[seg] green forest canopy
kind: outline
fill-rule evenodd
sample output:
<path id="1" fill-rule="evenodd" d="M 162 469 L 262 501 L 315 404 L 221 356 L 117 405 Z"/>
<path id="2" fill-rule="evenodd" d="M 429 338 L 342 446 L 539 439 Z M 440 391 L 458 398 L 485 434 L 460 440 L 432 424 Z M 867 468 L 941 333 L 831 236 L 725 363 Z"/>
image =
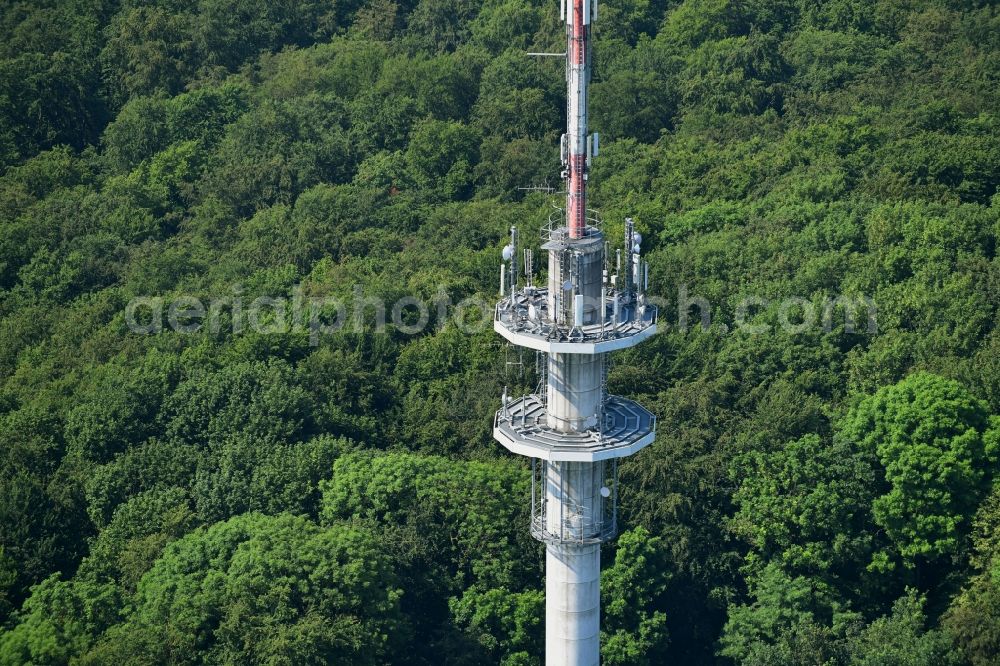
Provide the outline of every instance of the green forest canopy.
<path id="1" fill-rule="evenodd" d="M 489 329 L 471 334 L 433 309 L 424 333 L 350 326 L 314 341 L 304 330 L 135 334 L 126 327 L 125 307 L 134 298 L 319 296 L 434 299 L 493 298 L 507 227 L 539 228 L 557 200 L 520 187 L 558 184 L 558 139 L 564 123 L 563 64 L 524 51 L 560 51 L 563 35 L 555 0 L 307 0 L 50 0 L 5 3 L 0 21 L 0 664 L 215 663 L 540 664 L 543 647 L 542 549 L 527 533 L 527 463 L 505 454 L 489 435 L 500 394 L 534 387 L 533 360 L 506 350 Z M 1000 664 L 1000 334 L 998 330 L 1000 203 L 1000 16 L 994 2 L 945 0 L 603 0 L 595 34 L 593 126 L 603 137 L 591 177 L 593 199 L 614 239 L 624 215 L 635 217 L 662 309 L 659 335 L 615 359 L 610 390 L 639 399 L 659 417 L 657 442 L 621 466 L 621 538 L 604 552 L 603 659 L 606 664 Z M 819 307 L 835 298 L 869 298 L 877 306 L 877 333 L 835 317 L 827 324 L 782 330 L 782 299 Z M 686 293 L 712 304 L 711 326 L 679 325 L 699 312 L 676 307 Z M 749 296 L 765 335 L 739 327 L 739 302 Z"/>

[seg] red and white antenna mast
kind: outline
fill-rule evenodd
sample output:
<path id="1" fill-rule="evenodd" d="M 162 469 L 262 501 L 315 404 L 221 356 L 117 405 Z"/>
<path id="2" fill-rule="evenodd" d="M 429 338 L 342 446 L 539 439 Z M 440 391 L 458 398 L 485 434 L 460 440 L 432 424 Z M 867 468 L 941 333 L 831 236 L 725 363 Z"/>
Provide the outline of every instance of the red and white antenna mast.
<path id="1" fill-rule="evenodd" d="M 588 134 L 588 90 L 592 68 L 590 43 L 591 21 L 595 17 L 597 5 L 596 0 L 561 0 L 562 6 L 561 14 L 567 25 L 567 131 L 563 138 L 562 154 L 566 178 L 568 182 L 566 214 L 569 237 L 575 239 L 585 237 L 587 222 L 587 203 L 586 190 L 590 157 L 596 147 L 596 136 L 592 141 Z"/>

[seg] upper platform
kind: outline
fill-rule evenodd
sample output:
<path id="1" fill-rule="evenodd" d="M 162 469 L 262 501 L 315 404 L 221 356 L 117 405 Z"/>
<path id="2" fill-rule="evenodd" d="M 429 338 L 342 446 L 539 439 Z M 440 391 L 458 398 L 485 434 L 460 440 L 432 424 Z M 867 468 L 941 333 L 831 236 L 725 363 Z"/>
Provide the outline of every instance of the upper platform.
<path id="1" fill-rule="evenodd" d="M 656 333 L 657 308 L 651 305 L 624 298 L 615 292 L 605 299 L 603 316 L 594 324 L 570 327 L 553 323 L 548 312 L 548 288 L 525 287 L 500 301 L 496 307 L 494 319 L 494 329 L 513 344 L 549 353 L 593 354 L 613 351 L 634 346 Z M 618 298 L 618 317 L 615 319 L 615 302 Z"/>
<path id="2" fill-rule="evenodd" d="M 537 395 L 527 395 L 509 403 L 496 414 L 494 426 L 494 437 L 513 453 L 551 461 L 593 462 L 629 456 L 651 443 L 655 439 L 656 419 L 651 413 L 634 401 L 611 395 L 605 402 L 603 428 L 577 432 L 561 432 L 548 427 L 545 405 Z"/>

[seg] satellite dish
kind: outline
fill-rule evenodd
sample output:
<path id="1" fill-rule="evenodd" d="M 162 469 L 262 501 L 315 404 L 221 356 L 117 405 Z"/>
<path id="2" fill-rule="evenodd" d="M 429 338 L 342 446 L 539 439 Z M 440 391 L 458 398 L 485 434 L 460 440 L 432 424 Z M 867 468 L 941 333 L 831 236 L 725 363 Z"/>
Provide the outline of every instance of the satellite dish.
<path id="1" fill-rule="evenodd" d="M 638 254 L 640 253 L 640 248 L 641 250 L 639 243 L 636 243 L 633 247 L 633 253 Z"/>
<path id="2" fill-rule="evenodd" d="M 642 237 L 641 233 L 637 232 L 635 233 L 634 234 L 634 241 L 636 245 L 640 245 L 642 241 Z"/>
<path id="3" fill-rule="evenodd" d="M 508 244 L 504 247 L 502 251 L 502 255 L 504 260 L 509 261 L 513 256 L 514 250 L 513 246 Z"/>
<path id="4" fill-rule="evenodd" d="M 611 491 L 608 487 L 604 486 L 602 487 L 601 487 L 599 492 L 603 498 L 607 498 L 611 495 Z"/>
<path id="5" fill-rule="evenodd" d="M 571 280 L 568 280 L 563 283 L 562 287 L 564 291 L 569 291 L 573 289 L 573 284 Z"/>

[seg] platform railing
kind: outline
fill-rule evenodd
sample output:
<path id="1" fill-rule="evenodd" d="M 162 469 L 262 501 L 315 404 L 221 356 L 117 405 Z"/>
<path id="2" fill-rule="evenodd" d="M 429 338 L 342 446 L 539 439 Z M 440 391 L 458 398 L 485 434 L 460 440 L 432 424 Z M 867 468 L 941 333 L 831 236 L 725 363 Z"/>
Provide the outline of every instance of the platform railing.
<path id="1" fill-rule="evenodd" d="M 527 308 L 516 304 L 513 295 L 503 299 L 495 305 L 494 320 L 516 332 L 525 331 L 545 337 L 550 337 L 557 331 L 562 331 L 560 338 L 570 340 L 569 332 L 574 327 L 558 326 L 548 318 L 547 307 L 547 290 L 536 288 L 530 302 L 539 314 L 533 321 L 526 313 Z M 632 326 L 639 325 L 640 331 L 658 322 L 658 307 L 645 303 L 643 317 L 633 316 L 625 321 L 614 321 L 614 298 L 621 298 L 621 293 L 613 292 L 606 295 L 604 302 L 604 316 L 600 322 L 583 328 L 584 334 L 575 338 L 584 341 L 602 341 L 622 337 L 622 332 Z M 630 305 L 632 309 L 638 306 Z"/>
<path id="2" fill-rule="evenodd" d="M 600 496 L 598 509 L 590 515 L 583 507 L 576 505 L 568 506 L 560 501 L 561 516 L 553 530 L 547 515 L 546 487 L 549 463 L 541 459 L 531 458 L 532 488 L 530 531 L 533 537 L 546 543 L 600 543 L 614 538 L 617 534 L 617 493 L 618 461 L 598 462 L 603 472 L 604 486 L 609 492 L 608 497 Z"/>
<path id="3" fill-rule="evenodd" d="M 556 208 L 549 216 L 546 223 L 541 227 L 541 238 L 543 242 L 550 241 L 563 241 L 569 239 L 569 232 L 566 224 L 564 208 Z M 586 224 L 583 238 L 589 238 L 601 234 L 603 223 L 599 211 L 592 209 L 587 209 Z"/>

